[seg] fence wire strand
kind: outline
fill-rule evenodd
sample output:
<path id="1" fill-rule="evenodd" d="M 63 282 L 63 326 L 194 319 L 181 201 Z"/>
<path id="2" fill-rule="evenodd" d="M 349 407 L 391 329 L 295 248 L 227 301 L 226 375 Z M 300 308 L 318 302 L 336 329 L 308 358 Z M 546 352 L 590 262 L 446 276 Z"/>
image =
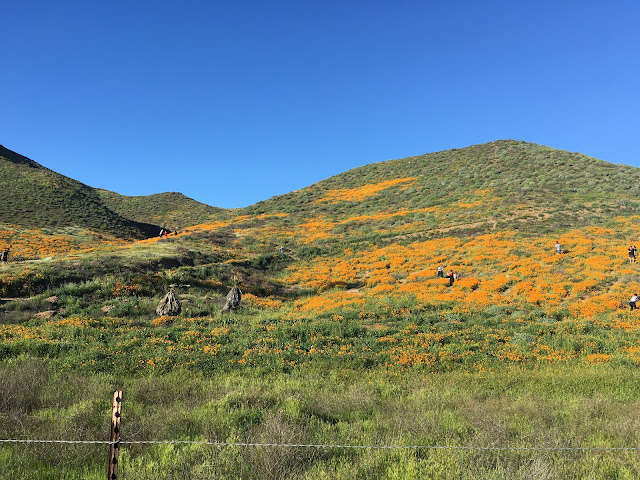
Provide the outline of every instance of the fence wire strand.
<path id="1" fill-rule="evenodd" d="M 328 449 L 333 448 L 347 449 L 398 450 L 453 450 L 476 451 L 635 451 L 640 453 L 640 447 L 577 447 L 573 446 L 545 447 L 532 446 L 528 447 L 488 446 L 433 445 L 356 445 L 334 444 L 298 444 L 276 443 L 228 442 L 173 440 L 121 440 L 117 442 L 94 440 L 47 440 L 25 439 L 0 439 L 0 443 L 46 443 L 63 444 L 138 445 L 182 444 L 187 445 L 207 445 L 225 447 L 268 447 Z"/>

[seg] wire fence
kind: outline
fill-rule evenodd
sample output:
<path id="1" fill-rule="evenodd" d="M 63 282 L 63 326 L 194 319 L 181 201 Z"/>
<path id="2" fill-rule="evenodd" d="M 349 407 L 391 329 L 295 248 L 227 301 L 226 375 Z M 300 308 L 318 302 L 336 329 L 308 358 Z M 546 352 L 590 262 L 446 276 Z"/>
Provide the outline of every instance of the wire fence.
<path id="1" fill-rule="evenodd" d="M 311 444 L 277 443 L 229 442 L 174 440 L 121 440 L 117 442 L 94 440 L 52 440 L 30 439 L 0 439 L 0 443 L 63 444 L 140 445 L 183 444 L 188 445 L 207 445 L 225 447 L 268 447 L 291 448 L 332 449 L 411 450 L 452 450 L 475 451 L 533 451 L 537 452 L 552 451 L 610 452 L 615 451 L 625 452 L 637 451 L 640 455 L 640 446 L 634 447 L 596 447 L 562 446 L 549 447 L 529 446 L 518 447 L 514 446 L 473 446 L 451 445 L 360 445 L 338 444 Z"/>

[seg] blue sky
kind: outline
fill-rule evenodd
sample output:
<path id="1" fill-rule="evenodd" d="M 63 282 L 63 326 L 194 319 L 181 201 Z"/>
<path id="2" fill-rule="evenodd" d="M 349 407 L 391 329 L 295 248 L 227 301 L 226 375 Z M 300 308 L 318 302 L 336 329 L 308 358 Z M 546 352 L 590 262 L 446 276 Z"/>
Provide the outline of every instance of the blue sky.
<path id="1" fill-rule="evenodd" d="M 107 0 L 3 1 L 0 90 L 0 143 L 54 170 L 92 186 L 134 196 L 174 190 L 213 206 L 240 207 L 310 185 L 330 176 L 364 164 L 511 138 L 579 152 L 615 163 L 640 165 L 640 1 L 418 1 L 328 0 L 280 1 Z"/>

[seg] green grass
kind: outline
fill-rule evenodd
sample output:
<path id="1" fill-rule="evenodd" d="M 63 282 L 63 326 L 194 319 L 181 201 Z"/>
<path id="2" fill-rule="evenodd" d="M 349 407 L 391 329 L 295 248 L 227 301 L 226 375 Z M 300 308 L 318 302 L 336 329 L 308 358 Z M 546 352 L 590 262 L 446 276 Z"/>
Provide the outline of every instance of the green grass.
<path id="1" fill-rule="evenodd" d="M 3 433 L 11 438 L 104 439 L 109 431 L 110 392 L 116 389 L 124 390 L 122 440 L 205 440 L 219 442 L 294 443 L 340 445 L 435 445 L 494 447 L 637 446 L 638 386 L 633 369 L 618 367 L 554 369 L 546 368 L 526 372 L 505 368 L 487 376 L 455 372 L 425 375 L 410 371 L 399 377 L 366 371 L 299 369 L 287 375 L 232 372 L 210 376 L 181 370 L 165 375 L 133 379 L 113 372 L 96 376 L 58 372 L 42 360 L 17 359 L 1 366 L 0 385 L 6 394 L 2 406 Z M 640 474 L 635 452 L 544 451 L 370 450 L 188 445 L 122 446 L 120 470 L 128 478 L 144 479 L 199 478 L 307 478 L 410 478 L 471 479 L 534 478 L 636 478 Z M 35 478 L 103 479 L 107 446 L 49 445 L 5 445 L 0 448 L 0 476 L 17 479 L 29 470 Z"/>
<path id="2" fill-rule="evenodd" d="M 122 238 L 143 238 L 157 235 L 161 227 L 177 229 L 211 220 L 223 214 L 224 210 L 203 204 L 177 193 L 165 193 L 147 196 L 130 197 L 103 190 L 98 190 L 55 172 L 0 145 L 0 201 L 3 207 L 0 213 L 0 221 L 13 225 L 42 228 L 82 227 L 97 232 L 107 233 Z"/>
<path id="3" fill-rule="evenodd" d="M 220 208 L 216 208 L 196 201 L 178 193 L 170 192 L 144 196 L 126 196 L 105 190 L 98 190 L 101 199 L 108 208 L 128 219 L 144 223 L 151 223 L 162 226 L 172 231 L 181 230 L 186 227 L 215 220 L 227 216 L 229 212 Z"/>
<path id="4" fill-rule="evenodd" d="M 0 145 L 0 201 L 3 206 L 0 216 L 0 221 L 7 224 L 39 228 L 54 227 L 77 226 L 123 238 L 140 238 L 157 234 L 157 227 L 146 222 L 140 223 L 124 218 L 106 207 L 95 189 L 48 169 L 5 148 Z"/>
<path id="5" fill-rule="evenodd" d="M 294 321 L 286 317 L 287 309 L 271 312 L 245 308 L 237 315 L 221 315 L 214 295 L 180 293 L 188 300 L 182 315 L 156 324 L 153 309 L 160 296 L 113 295 L 118 279 L 70 283 L 26 301 L 5 304 L 4 312 L 27 313 L 46 308 L 48 294 L 56 293 L 58 306 L 67 310 L 67 322 L 56 326 L 56 320 L 30 319 L 17 322 L 24 338 L 0 344 L 0 385 L 0 426 L 5 438 L 92 440 L 107 438 L 111 392 L 117 388 L 125 391 L 122 433 L 124 440 L 188 440 L 236 443 L 291 443 L 345 445 L 416 445 L 502 447 L 637 447 L 640 388 L 635 365 L 616 359 L 616 349 L 636 341 L 632 334 L 615 333 L 601 324 L 546 317 L 542 312 L 495 306 L 474 314 L 451 313 L 446 306 L 419 305 L 410 300 L 374 301 L 362 307 L 364 318 L 346 310 Z M 635 452 L 443 450 L 369 450 L 191 445 L 123 445 L 120 467 L 126 479 L 190 478 L 301 479 L 348 478 L 534 479 L 636 478 L 640 473 Z M 0 445 L 0 478 L 103 478 L 107 446 L 31 444 Z M 481 345 L 488 333 L 526 352 L 539 340 L 578 354 L 575 360 L 557 364 L 511 361 L 496 357 L 492 345 Z M 387 365 L 389 351 L 381 336 L 409 344 L 422 333 L 438 334 L 432 351 L 446 353 L 436 365 Z M 588 366 L 583 359 L 594 351 L 611 353 L 613 362 Z M 221 348 L 214 356 L 201 348 L 217 345 Z M 96 310 L 103 305 L 114 305 L 107 315 Z M 202 264 L 202 276 L 212 273 Z M 326 353 L 308 355 L 314 348 Z M 370 327 L 383 324 L 382 332 Z"/>

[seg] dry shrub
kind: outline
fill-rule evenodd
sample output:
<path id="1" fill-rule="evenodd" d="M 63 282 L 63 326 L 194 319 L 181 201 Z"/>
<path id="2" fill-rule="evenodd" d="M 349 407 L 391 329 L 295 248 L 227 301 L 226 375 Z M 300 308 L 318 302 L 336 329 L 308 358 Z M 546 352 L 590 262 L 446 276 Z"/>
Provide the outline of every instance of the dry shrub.
<path id="1" fill-rule="evenodd" d="M 256 478 L 272 480 L 288 478 L 292 475 L 297 474 L 311 467 L 320 454 L 316 448 L 300 447 L 266 446 L 253 448 L 247 451 L 248 459 Z M 282 414 L 277 413 L 267 418 L 264 423 L 254 428 L 253 435 L 253 440 L 258 443 L 273 444 L 302 444 L 307 443 L 307 436 L 304 428 L 287 420 Z"/>
<path id="2" fill-rule="evenodd" d="M 0 365 L 0 389 L 3 393 L 0 397 L 0 412 L 7 412 L 13 410 L 28 413 L 40 407 L 41 400 L 41 394 L 46 387 L 46 379 L 50 377 L 51 373 L 41 360 L 33 359 L 29 359 L 24 361 Z"/>

